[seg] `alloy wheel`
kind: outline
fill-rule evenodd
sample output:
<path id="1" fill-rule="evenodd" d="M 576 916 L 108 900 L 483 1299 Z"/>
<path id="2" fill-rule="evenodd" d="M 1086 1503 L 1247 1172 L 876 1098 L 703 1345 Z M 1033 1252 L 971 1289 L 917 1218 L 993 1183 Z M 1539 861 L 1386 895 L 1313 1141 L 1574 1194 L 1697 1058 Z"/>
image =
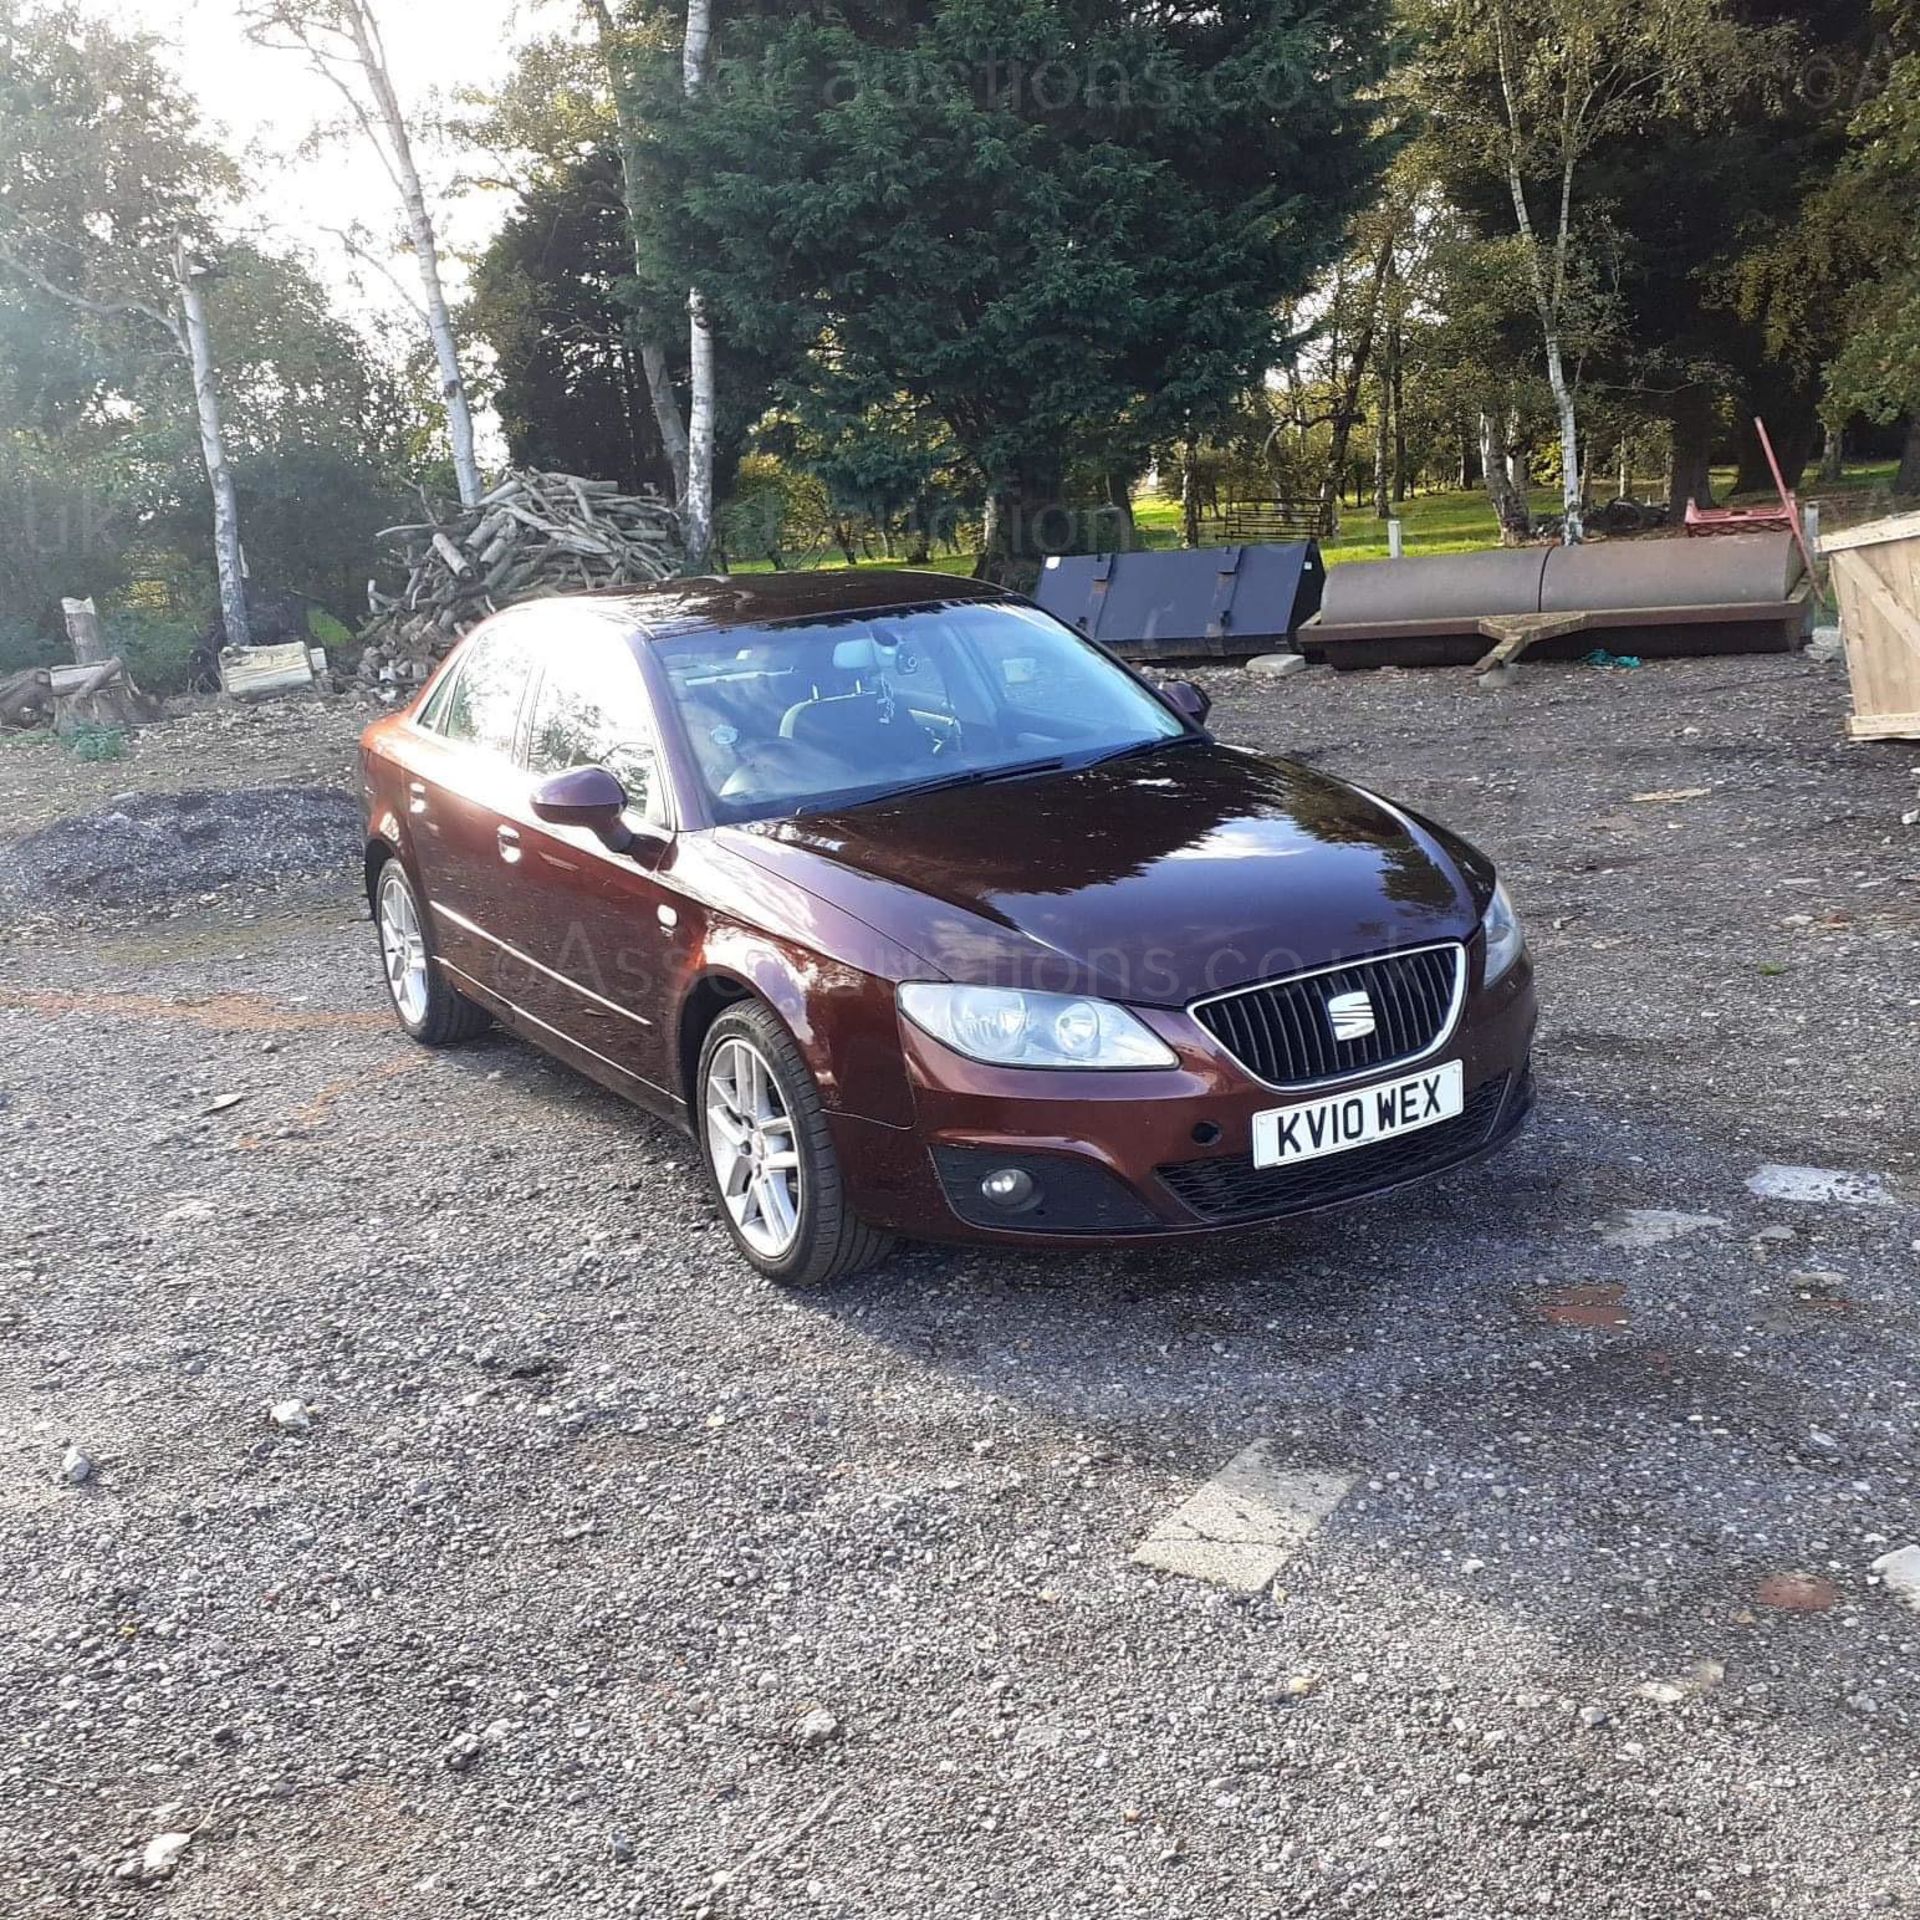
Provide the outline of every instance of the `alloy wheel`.
<path id="1" fill-rule="evenodd" d="M 717 1047 L 708 1066 L 704 1096 L 707 1148 L 721 1194 L 737 1232 L 759 1257 L 774 1261 L 786 1254 L 799 1233 L 804 1186 L 795 1125 L 777 1079 L 765 1057 L 749 1041 L 735 1037 Z"/>
<path id="2" fill-rule="evenodd" d="M 429 998 L 428 958 L 418 913 L 409 888 L 391 865 L 379 887 L 378 916 L 380 942 L 390 993 L 401 1018 L 411 1026 L 419 1026 L 426 1017 Z"/>

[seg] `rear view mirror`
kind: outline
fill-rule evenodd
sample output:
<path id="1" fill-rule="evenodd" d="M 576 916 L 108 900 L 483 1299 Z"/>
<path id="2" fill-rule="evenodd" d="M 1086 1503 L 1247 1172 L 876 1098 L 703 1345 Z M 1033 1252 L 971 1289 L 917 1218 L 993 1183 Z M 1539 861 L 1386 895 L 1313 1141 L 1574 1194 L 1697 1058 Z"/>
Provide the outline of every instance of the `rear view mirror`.
<path id="1" fill-rule="evenodd" d="M 624 821 L 629 799 L 621 782 L 603 767 L 583 766 L 546 778 L 535 788 L 530 800 L 533 812 L 540 819 L 551 824 L 578 826 L 590 830 L 615 852 L 626 852 L 635 837 Z"/>
<path id="2" fill-rule="evenodd" d="M 1162 696 L 1174 709 L 1197 725 L 1204 725 L 1211 709 L 1211 698 L 1202 688 L 1187 680 L 1158 681 L 1158 689 Z"/>

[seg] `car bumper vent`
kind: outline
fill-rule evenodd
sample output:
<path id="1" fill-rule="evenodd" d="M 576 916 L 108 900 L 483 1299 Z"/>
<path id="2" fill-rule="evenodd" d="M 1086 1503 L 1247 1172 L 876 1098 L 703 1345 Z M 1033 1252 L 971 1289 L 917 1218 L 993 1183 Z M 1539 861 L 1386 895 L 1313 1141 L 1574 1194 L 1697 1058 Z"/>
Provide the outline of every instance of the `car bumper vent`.
<path id="1" fill-rule="evenodd" d="M 1465 948 L 1454 943 L 1387 956 L 1241 990 L 1198 1003 L 1191 1009 L 1196 1020 L 1252 1074 L 1277 1088 L 1305 1088 L 1410 1062 L 1434 1050 L 1449 1034 L 1460 1007 L 1465 966 Z M 1362 995 L 1368 1028 L 1343 1039 L 1335 1017 L 1344 1007 L 1359 1016 Z M 1342 1023 L 1358 1029 L 1360 1019 Z"/>
<path id="2" fill-rule="evenodd" d="M 1288 1166 L 1256 1169 L 1245 1156 L 1226 1156 L 1159 1167 L 1159 1179 L 1186 1205 L 1209 1222 L 1273 1218 L 1335 1204 L 1433 1174 L 1490 1146 L 1500 1133 L 1517 1128 L 1531 1102 L 1530 1078 L 1524 1076 L 1511 1103 L 1506 1100 L 1510 1076 L 1501 1074 L 1470 1091 L 1457 1118 L 1398 1138 Z"/>

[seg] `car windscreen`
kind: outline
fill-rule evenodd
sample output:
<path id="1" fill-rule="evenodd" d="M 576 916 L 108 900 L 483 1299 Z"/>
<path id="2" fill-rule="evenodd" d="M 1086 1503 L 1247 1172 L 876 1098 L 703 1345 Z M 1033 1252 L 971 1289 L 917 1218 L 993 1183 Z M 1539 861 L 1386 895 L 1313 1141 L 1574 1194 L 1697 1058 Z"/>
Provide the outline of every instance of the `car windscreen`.
<path id="1" fill-rule="evenodd" d="M 920 786 L 1002 774 L 1053 763 L 1071 765 L 1182 736 L 1184 725 L 1137 680 L 1064 626 L 1033 609 L 998 602 L 875 612 L 811 623 L 679 635 L 656 642 L 655 651 L 718 820 L 741 821 L 862 803 Z"/>

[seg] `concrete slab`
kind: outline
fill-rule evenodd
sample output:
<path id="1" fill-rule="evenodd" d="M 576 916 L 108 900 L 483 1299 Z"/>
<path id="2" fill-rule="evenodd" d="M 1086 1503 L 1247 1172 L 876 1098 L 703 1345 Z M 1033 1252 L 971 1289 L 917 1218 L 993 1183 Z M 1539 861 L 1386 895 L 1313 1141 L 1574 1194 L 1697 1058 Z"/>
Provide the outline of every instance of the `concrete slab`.
<path id="1" fill-rule="evenodd" d="M 1883 1175 L 1867 1172 L 1770 1164 L 1761 1166 L 1746 1184 L 1757 1197 L 1807 1204 L 1892 1205 L 1896 1200 Z"/>
<path id="2" fill-rule="evenodd" d="M 1273 1443 L 1262 1439 L 1247 1447 L 1154 1527 L 1132 1556 L 1135 1563 L 1245 1592 L 1263 1591 L 1354 1487 L 1357 1475 L 1337 1470 L 1286 1467 L 1273 1458 Z"/>

